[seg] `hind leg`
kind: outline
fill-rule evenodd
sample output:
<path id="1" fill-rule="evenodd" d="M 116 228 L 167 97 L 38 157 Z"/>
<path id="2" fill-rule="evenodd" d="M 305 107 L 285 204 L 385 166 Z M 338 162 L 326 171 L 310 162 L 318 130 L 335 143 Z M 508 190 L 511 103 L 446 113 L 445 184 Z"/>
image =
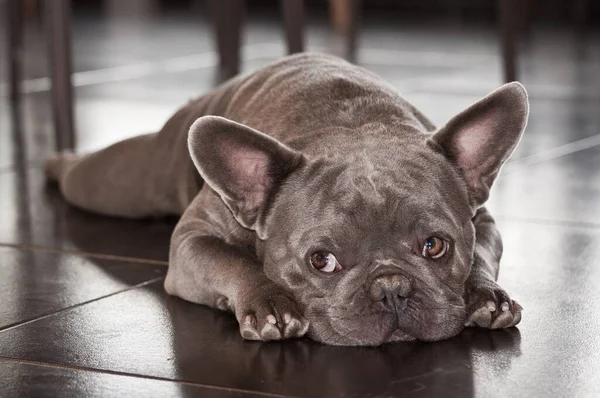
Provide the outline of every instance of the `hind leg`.
<path id="1" fill-rule="evenodd" d="M 58 181 L 62 194 L 68 202 L 83 209 L 107 215 L 131 218 L 138 218 L 171 214 L 180 214 L 198 189 L 191 174 L 191 162 L 184 148 L 179 148 L 177 137 L 165 144 L 158 134 L 147 134 L 122 141 L 97 152 L 82 156 L 69 153 L 60 154 L 49 159 L 46 164 L 46 172 L 49 178 Z"/>

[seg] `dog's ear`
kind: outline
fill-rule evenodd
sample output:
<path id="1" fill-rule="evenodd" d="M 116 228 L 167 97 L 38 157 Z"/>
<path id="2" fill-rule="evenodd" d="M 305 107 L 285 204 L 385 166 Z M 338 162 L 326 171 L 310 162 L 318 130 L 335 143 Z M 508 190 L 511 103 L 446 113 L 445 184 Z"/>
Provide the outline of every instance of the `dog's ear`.
<path id="1" fill-rule="evenodd" d="M 470 203 L 474 208 L 478 208 L 488 199 L 490 189 L 502 165 L 510 156 L 519 141 L 526 126 L 529 109 L 527 94 L 523 86 L 516 81 L 502 86 L 454 117 L 437 132 L 433 135 L 432 140 L 439 149 L 458 166 L 467 185 Z"/>
<path id="2" fill-rule="evenodd" d="M 195 121 L 189 130 L 188 145 L 192 160 L 205 182 L 218 193 L 239 223 L 244 227 L 256 230 L 261 237 L 260 228 L 261 218 L 272 196 L 286 177 L 301 164 L 303 158 L 301 154 L 289 148 L 278 141 L 254 129 L 227 119 L 215 116 L 204 116 Z"/>

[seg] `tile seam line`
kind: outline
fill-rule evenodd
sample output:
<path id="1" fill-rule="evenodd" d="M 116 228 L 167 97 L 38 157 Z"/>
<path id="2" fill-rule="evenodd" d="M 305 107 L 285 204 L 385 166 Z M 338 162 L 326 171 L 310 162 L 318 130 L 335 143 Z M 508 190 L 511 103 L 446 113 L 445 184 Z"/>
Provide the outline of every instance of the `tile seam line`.
<path id="1" fill-rule="evenodd" d="M 78 255 L 84 257 L 101 259 L 113 261 L 120 261 L 145 264 L 150 265 L 157 265 L 168 266 L 168 261 L 157 260 L 134 257 L 107 254 L 67 249 L 62 249 L 45 246 L 27 244 L 11 243 L 0 242 L 0 248 L 5 247 L 25 251 L 31 251 L 44 252 L 58 254 Z"/>
<path id="2" fill-rule="evenodd" d="M 168 73 L 181 72 L 181 70 L 174 70 L 160 69 L 160 66 L 164 67 L 167 64 L 195 57 L 215 56 L 215 51 L 204 51 L 206 52 L 197 53 L 150 61 L 145 61 L 123 65 L 75 72 L 73 73 L 74 87 L 83 87 L 91 85 L 104 84 L 137 79 L 141 77 L 146 77 L 161 73 Z M 75 80 L 78 78 L 112 72 L 121 73 L 126 70 L 137 70 L 143 72 L 120 78 L 99 79 L 79 83 Z M 258 49 L 279 49 L 279 41 L 271 41 L 267 42 L 250 44 L 243 46 L 242 50 L 251 51 Z M 28 84 L 44 82 L 47 84 L 51 81 L 47 75 L 42 77 L 25 79 L 19 83 L 23 86 Z M 28 90 L 24 89 L 21 91 L 23 95 L 49 91 L 49 87 Z M 267 53 L 247 57 L 248 60 L 253 59 L 260 59 L 272 56 L 279 56 Z M 328 52 L 328 46 L 316 46 L 309 51 L 318 52 Z M 0 98 L 8 95 L 5 93 L 7 82 L 0 82 Z M 466 55 L 479 58 L 478 64 L 488 60 L 488 56 L 470 54 Z M 206 67 L 216 66 L 214 65 L 195 66 L 189 69 L 194 70 Z M 406 51 L 400 53 L 411 54 L 419 54 L 419 52 Z M 390 62 L 387 64 L 399 64 L 396 62 Z M 398 55 L 396 50 L 393 55 L 395 57 Z M 430 56 L 434 53 L 426 53 Z M 364 51 L 371 51 L 371 48 Z M 454 67 L 459 68 L 456 64 Z"/>
<path id="3" fill-rule="evenodd" d="M 35 322 L 75 309 L 94 302 L 137 289 L 159 281 L 164 279 L 164 276 L 160 276 L 145 281 L 118 291 L 98 297 L 79 303 L 47 313 L 38 317 L 15 323 L 0 328 L 0 335 L 4 332 Z"/>
<path id="4" fill-rule="evenodd" d="M 544 163 L 570 155 L 588 150 L 600 146 L 600 133 L 597 133 L 590 136 L 573 141 L 523 157 L 508 161 L 500 172 L 500 175 L 506 175 L 518 172 L 529 167 Z"/>
<path id="5" fill-rule="evenodd" d="M 165 377 L 144 375 L 126 372 L 82 366 L 63 364 L 59 364 L 41 361 L 23 359 L 2 355 L 0 353 L 0 360 L 38 366 L 69 370 L 76 370 L 127 377 L 131 378 L 151 380 L 167 382 L 177 384 L 182 384 L 197 387 L 201 387 L 214 390 L 234 392 L 259 395 L 267 397 L 286 398 L 293 398 L 296 396 L 279 394 L 250 390 L 225 387 L 207 384 L 199 383 L 176 379 L 170 379 Z"/>
<path id="6" fill-rule="evenodd" d="M 571 96 L 553 96 L 545 94 L 539 94 L 540 89 L 538 85 L 521 80 L 520 82 L 524 84 L 528 91 L 528 97 L 531 99 L 552 101 L 561 102 L 584 101 L 595 102 L 599 100 L 600 96 L 575 93 Z M 494 88 L 491 87 L 484 92 L 468 91 L 462 89 L 448 88 L 441 88 L 435 89 L 416 84 L 411 88 L 414 92 L 426 94 L 469 97 L 482 97 L 492 89 Z M 571 88 L 567 85 L 556 85 L 551 87 L 566 88 Z M 499 81 L 496 88 L 503 84 Z"/>
<path id="7" fill-rule="evenodd" d="M 93 74 L 154 66 L 176 61 L 179 61 L 195 57 L 215 56 L 219 54 L 213 50 L 212 50 L 149 61 L 144 61 L 109 67 L 73 72 L 73 76 L 83 76 Z M 436 55 L 447 56 L 454 53 L 440 52 L 425 52 L 405 50 L 392 50 L 390 58 L 414 55 L 431 57 Z M 267 41 L 243 45 L 240 50 L 244 51 L 247 50 L 262 49 L 270 47 L 273 49 L 279 49 L 281 41 Z M 470 57 L 477 60 L 477 63 L 488 61 L 495 56 L 491 54 L 467 53 L 458 58 Z M 323 45 L 317 45 L 312 48 L 307 50 L 311 52 L 327 52 L 329 46 Z M 49 79 L 49 76 L 40 76 L 42 77 L 23 79 L 20 83 L 21 85 L 26 84 L 44 79 Z M 373 53 L 382 52 L 386 52 L 389 50 L 376 48 L 374 49 L 369 48 L 364 51 Z M 2 81 L 0 87 L 8 86 L 8 82 Z M 465 62 L 465 66 L 471 63 Z M 125 80 L 136 79 L 134 77 Z M 442 66 L 445 64 L 441 63 L 438 65 Z M 44 92 L 49 90 L 40 90 Z M 86 83 L 81 86 L 86 86 Z"/>
<path id="8" fill-rule="evenodd" d="M 562 220 L 558 219 L 556 220 L 532 217 L 528 217 L 512 216 L 504 214 L 494 214 L 494 218 L 501 221 L 526 223 L 528 224 L 549 225 L 563 227 L 575 228 L 594 229 L 600 229 L 600 223 L 585 222 L 579 221 Z"/>
<path id="9" fill-rule="evenodd" d="M 26 160 L 24 163 L 25 169 L 34 168 L 40 168 L 44 166 L 45 160 L 41 159 L 33 159 L 31 160 Z M 17 162 L 13 163 L 11 163 L 6 165 L 2 167 L 0 167 L 0 174 L 13 172 L 19 172 L 20 167 L 17 164 Z"/>
<path id="10" fill-rule="evenodd" d="M 479 67 L 486 62 L 482 60 L 480 61 L 465 67 L 464 69 L 457 68 L 450 72 L 444 72 L 434 73 L 420 76 L 416 76 L 408 79 L 389 80 L 389 84 L 396 88 L 397 92 L 403 94 L 407 91 L 414 92 L 419 92 L 419 82 L 427 79 L 452 76 L 456 75 L 460 76 L 461 73 L 472 71 L 476 71 L 478 67 Z"/>
<path id="11" fill-rule="evenodd" d="M 84 87 L 92 84 L 76 84 L 75 79 L 79 76 L 107 73 L 129 69 L 140 69 L 154 67 L 183 59 L 194 57 L 202 57 L 213 56 L 217 54 L 214 50 L 202 52 L 150 61 L 144 61 L 122 65 L 75 72 L 72 73 L 73 87 Z M 259 43 L 247 44 L 241 47 L 241 51 L 257 49 L 262 49 L 270 47 L 274 48 L 279 45 L 280 41 L 269 41 Z M 20 84 L 21 90 L 24 85 L 44 80 L 50 82 L 50 76 L 44 76 L 40 77 L 20 80 Z M 8 97 L 8 93 L 2 92 L 8 88 L 8 82 L 1 81 L 0 84 L 0 97 Z M 31 93 L 49 91 L 49 88 L 41 90 L 35 90 Z M 137 76 L 119 80 L 124 81 L 136 79 Z M 111 83 L 112 81 L 96 82 L 93 84 L 100 84 Z M 31 94 L 22 90 L 21 95 Z"/>

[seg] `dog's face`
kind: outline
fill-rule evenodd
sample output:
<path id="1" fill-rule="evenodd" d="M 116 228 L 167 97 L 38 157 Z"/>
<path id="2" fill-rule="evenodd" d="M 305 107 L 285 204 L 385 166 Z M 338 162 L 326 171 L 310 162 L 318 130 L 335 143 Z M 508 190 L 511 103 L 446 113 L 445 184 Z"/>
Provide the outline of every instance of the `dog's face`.
<path id="1" fill-rule="evenodd" d="M 380 137 L 373 137 L 380 143 L 354 157 L 312 160 L 291 176 L 281 189 L 267 222 L 267 237 L 263 251 L 265 270 L 268 277 L 293 292 L 304 308 L 304 312 L 311 325 L 310 335 L 317 340 L 337 344 L 377 345 L 389 341 L 416 339 L 436 340 L 455 335 L 464 325 L 463 285 L 470 268 L 474 244 L 474 231 L 471 220 L 472 212 L 465 185 L 455 169 L 446 158 L 432 147 L 424 137 L 411 145 L 381 141 Z M 400 153 L 397 149 L 400 144 L 404 148 Z"/>
<path id="2" fill-rule="evenodd" d="M 212 165 L 204 161 L 202 172 L 204 178 L 220 195 L 240 224 L 256 231 L 259 238 L 257 255 L 263 260 L 265 273 L 270 279 L 292 292 L 303 307 L 305 317 L 310 321 L 310 337 L 329 344 L 358 345 L 377 345 L 392 341 L 415 340 L 432 341 L 451 337 L 462 330 L 465 320 L 463 289 L 473 258 L 475 235 L 471 219 L 476 211 L 487 199 L 491 185 L 501 166 L 515 147 L 525 126 L 528 109 L 526 94 L 519 84 L 504 86 L 457 116 L 432 136 L 401 126 L 364 125 L 359 131 L 339 131 L 324 135 L 304 153 L 300 153 L 256 131 L 226 120 L 212 117 L 202 127 L 213 131 L 228 130 L 219 140 L 222 156 Z"/>

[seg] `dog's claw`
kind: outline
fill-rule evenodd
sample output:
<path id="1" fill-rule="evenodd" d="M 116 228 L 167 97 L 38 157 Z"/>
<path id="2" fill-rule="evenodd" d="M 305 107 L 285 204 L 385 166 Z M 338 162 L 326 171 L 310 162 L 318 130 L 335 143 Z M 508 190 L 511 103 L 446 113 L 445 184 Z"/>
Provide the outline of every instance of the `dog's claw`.
<path id="1" fill-rule="evenodd" d="M 490 325 L 492 317 L 491 312 L 489 308 L 483 307 L 475 311 L 470 317 L 465 326 L 474 326 L 487 327 Z"/>

